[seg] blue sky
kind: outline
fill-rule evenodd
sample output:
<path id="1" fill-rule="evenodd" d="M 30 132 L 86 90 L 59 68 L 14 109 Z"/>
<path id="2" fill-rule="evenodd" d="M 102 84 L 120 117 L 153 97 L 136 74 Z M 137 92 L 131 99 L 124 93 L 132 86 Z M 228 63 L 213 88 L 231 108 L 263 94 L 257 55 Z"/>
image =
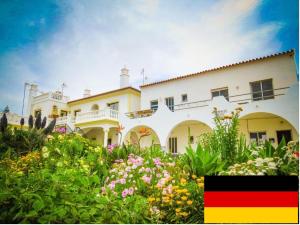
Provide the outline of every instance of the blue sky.
<path id="1" fill-rule="evenodd" d="M 92 94 L 118 88 L 120 69 L 125 65 L 129 68 L 132 86 L 138 87 L 142 82 L 141 70 L 144 69 L 149 82 L 198 71 L 243 60 L 295 48 L 298 65 L 299 42 L 298 0 L 266 0 L 262 1 L 250 0 L 238 1 L 234 0 L 210 1 L 181 0 L 126 0 L 103 1 L 99 0 L 80 1 L 44 0 L 1 0 L 0 7 L 0 110 L 9 104 L 11 111 L 21 113 L 23 86 L 25 82 L 34 82 L 38 84 L 40 91 L 57 90 L 64 81 L 67 85 L 65 91 L 72 99 L 82 97 L 83 89 L 88 88 L 92 90 Z"/>

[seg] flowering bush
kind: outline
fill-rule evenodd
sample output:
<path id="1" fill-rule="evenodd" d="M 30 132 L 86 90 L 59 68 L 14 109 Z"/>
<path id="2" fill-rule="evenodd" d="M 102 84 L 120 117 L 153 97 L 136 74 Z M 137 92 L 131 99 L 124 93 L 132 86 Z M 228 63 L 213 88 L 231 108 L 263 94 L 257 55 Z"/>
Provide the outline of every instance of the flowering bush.
<path id="1" fill-rule="evenodd" d="M 13 155 L 6 155 L 0 161 L 0 222 L 19 223 L 158 223 L 156 222 L 167 223 L 173 222 L 182 223 L 188 222 L 199 223 L 203 222 L 203 178 L 189 179 L 189 175 L 178 165 L 174 162 L 174 158 L 154 147 L 142 151 L 129 147 L 108 146 L 108 150 L 94 144 L 77 134 L 64 135 L 60 134 L 47 135 L 45 144 L 40 151 L 29 152 L 21 157 L 17 157 Z M 155 197 L 155 202 L 150 200 Z M 140 155 L 135 154 L 140 151 Z"/>
<path id="2" fill-rule="evenodd" d="M 164 159 L 157 157 L 146 159 L 136 155 L 130 154 L 127 160 L 116 160 L 109 172 L 109 175 L 106 179 L 105 184 L 102 188 L 102 194 L 108 196 L 112 195 L 123 200 L 130 198 L 135 195 L 140 195 L 148 197 L 149 207 L 149 214 L 155 222 L 186 222 L 194 218 L 193 222 L 202 222 L 203 216 L 202 210 L 203 210 L 202 200 L 203 190 L 203 178 L 200 178 L 195 181 L 187 182 L 187 174 L 176 166 L 172 158 L 164 157 Z M 190 196 L 192 192 L 194 196 Z"/>

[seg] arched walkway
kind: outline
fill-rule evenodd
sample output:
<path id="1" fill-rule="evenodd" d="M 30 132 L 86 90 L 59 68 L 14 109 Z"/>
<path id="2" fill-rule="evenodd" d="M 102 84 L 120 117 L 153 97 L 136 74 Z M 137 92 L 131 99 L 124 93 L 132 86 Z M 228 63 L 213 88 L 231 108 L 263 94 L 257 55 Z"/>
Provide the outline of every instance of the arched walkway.
<path id="1" fill-rule="evenodd" d="M 211 132 L 212 130 L 209 126 L 202 122 L 195 120 L 186 120 L 188 121 L 183 121 L 173 127 L 168 136 L 166 142 L 167 149 L 172 153 L 184 153 L 186 148 L 190 142 L 191 146 L 195 148 L 197 144 L 201 135 Z"/>
<path id="2" fill-rule="evenodd" d="M 124 143 L 126 144 L 135 145 L 137 146 L 138 144 L 139 139 L 140 141 L 140 146 L 141 148 L 150 147 L 152 144 L 155 145 L 161 146 L 161 144 L 158 136 L 156 132 L 151 128 L 147 126 L 141 125 L 139 126 L 137 126 L 128 131 L 126 135 L 125 134 Z"/>
<path id="3" fill-rule="evenodd" d="M 252 113 L 245 115 L 240 118 L 240 132 L 244 134 L 248 143 L 253 142 L 261 143 L 267 140 L 273 142 L 276 146 L 280 141 L 283 135 L 287 141 L 293 140 L 295 141 L 299 140 L 298 134 L 295 128 L 285 119 L 277 115 L 271 113 L 261 112 L 255 112 L 257 113 Z"/>
<path id="4" fill-rule="evenodd" d="M 116 127 L 105 128 L 101 127 L 92 127 L 90 128 L 83 128 L 82 130 L 85 136 L 85 137 L 98 144 L 103 145 L 118 144 L 119 140 L 119 138 Z M 105 132 L 107 132 L 107 135 L 105 135 Z"/>

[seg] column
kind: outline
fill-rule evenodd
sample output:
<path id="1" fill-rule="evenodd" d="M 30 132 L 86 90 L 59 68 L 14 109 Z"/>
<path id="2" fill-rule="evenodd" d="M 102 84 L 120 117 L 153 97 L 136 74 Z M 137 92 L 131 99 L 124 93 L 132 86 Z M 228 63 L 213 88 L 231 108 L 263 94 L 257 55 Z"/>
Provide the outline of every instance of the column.
<path id="1" fill-rule="evenodd" d="M 103 128 L 104 133 L 104 137 L 103 146 L 106 147 L 107 147 L 108 137 L 109 128 Z"/>

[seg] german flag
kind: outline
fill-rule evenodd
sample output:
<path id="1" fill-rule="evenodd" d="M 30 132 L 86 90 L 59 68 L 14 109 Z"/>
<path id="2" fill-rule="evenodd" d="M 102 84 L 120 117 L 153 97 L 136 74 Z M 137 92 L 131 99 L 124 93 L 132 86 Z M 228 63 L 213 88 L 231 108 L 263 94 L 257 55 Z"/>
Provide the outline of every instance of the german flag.
<path id="1" fill-rule="evenodd" d="M 299 182 L 297 176 L 205 176 L 204 195 L 204 223 L 299 223 L 298 198 Z"/>

